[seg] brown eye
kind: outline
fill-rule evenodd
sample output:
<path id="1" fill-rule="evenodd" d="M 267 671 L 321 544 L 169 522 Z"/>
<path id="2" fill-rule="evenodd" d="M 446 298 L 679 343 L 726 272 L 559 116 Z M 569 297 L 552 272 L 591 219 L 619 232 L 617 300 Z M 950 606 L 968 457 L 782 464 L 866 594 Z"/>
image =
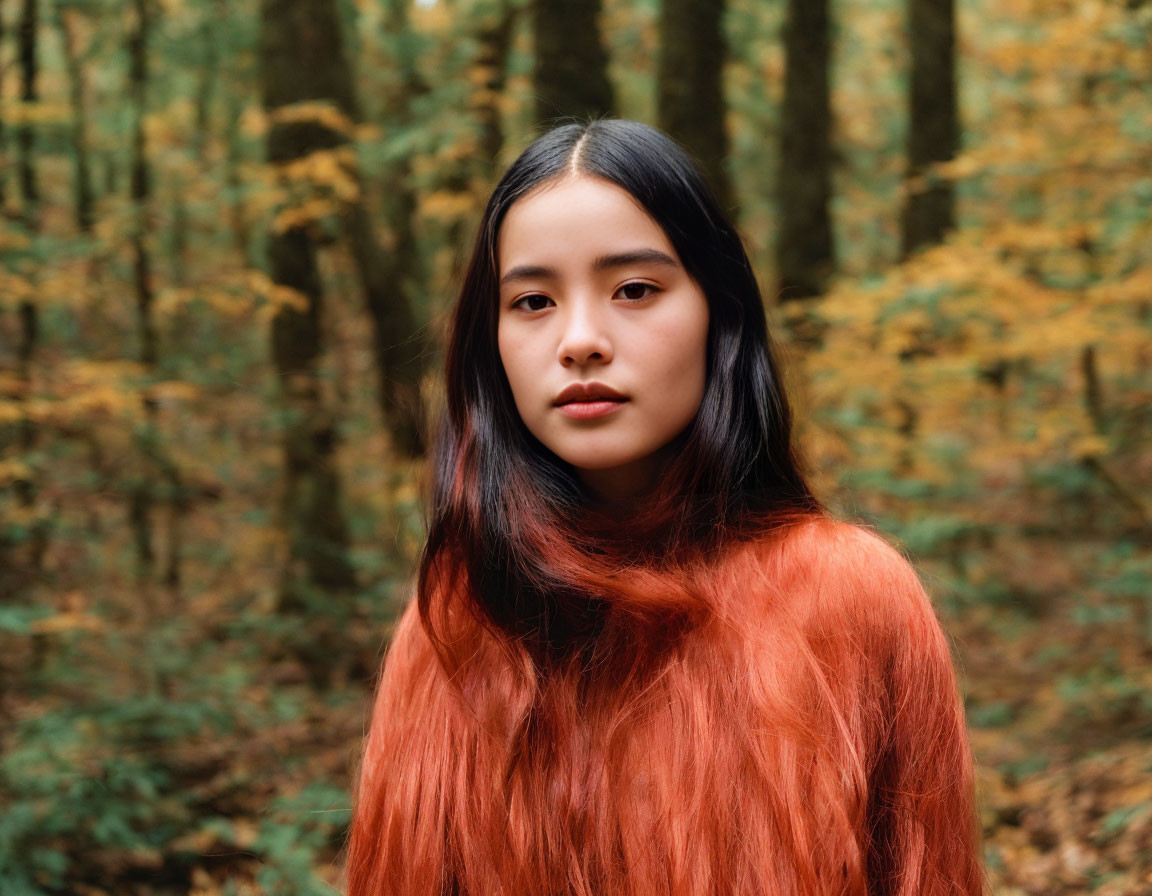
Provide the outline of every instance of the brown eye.
<path id="1" fill-rule="evenodd" d="M 639 282 L 624 284 L 620 289 L 619 292 L 622 297 L 629 300 L 638 300 L 646 298 L 658 290 L 650 284 Z"/>
<path id="2" fill-rule="evenodd" d="M 546 296 L 539 294 L 532 294 L 527 296 L 522 297 L 513 303 L 513 307 L 519 307 L 532 312 L 544 310 L 552 301 Z"/>

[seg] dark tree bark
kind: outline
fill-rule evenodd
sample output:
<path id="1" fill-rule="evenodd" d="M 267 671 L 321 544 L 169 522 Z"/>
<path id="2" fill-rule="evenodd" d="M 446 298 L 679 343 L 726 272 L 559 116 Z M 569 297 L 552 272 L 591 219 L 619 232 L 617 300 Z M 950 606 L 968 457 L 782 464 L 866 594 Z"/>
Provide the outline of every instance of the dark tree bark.
<path id="1" fill-rule="evenodd" d="M 459 159 L 445 174 L 440 183 L 440 189 L 466 196 L 489 193 L 500 173 L 498 159 L 504 144 L 504 131 L 500 106 L 507 78 L 508 57 L 518 18 L 526 10 L 511 0 L 499 0 L 485 7 L 476 29 L 477 49 L 470 78 L 474 77 L 479 89 L 474 94 L 471 102 L 480 126 L 479 151 L 475 156 Z M 468 241 L 475 221 L 460 216 L 448 228 L 447 242 L 454 250 L 450 282 L 459 283 L 468 257 Z"/>
<path id="2" fill-rule="evenodd" d="M 40 230 L 40 197 L 35 158 L 35 132 L 30 124 L 24 123 L 17 129 L 18 179 L 23 221 L 29 233 Z M 38 100 L 39 50 L 38 32 L 39 21 L 37 0 L 24 0 L 18 27 L 20 86 L 21 100 L 32 104 Z M 40 319 L 36 303 L 22 299 L 18 306 L 20 325 L 20 340 L 17 349 L 17 377 L 24 395 L 31 393 L 32 369 L 40 340 Z M 26 455 L 34 449 L 37 439 L 37 429 L 30 419 L 23 419 L 20 425 L 19 445 Z M 15 484 L 20 503 L 29 508 L 36 503 L 37 484 L 29 478 L 22 478 Z M 37 567 L 41 549 L 33 548 Z"/>
<path id="3" fill-rule="evenodd" d="M 311 100 L 329 100 L 353 120 L 360 115 L 334 0 L 261 0 L 261 39 L 262 89 L 265 107 L 270 110 L 291 104 Z M 347 137 L 330 131 L 327 136 L 315 134 L 312 139 L 325 148 L 340 144 Z M 280 130 L 280 138 L 293 141 L 293 130 Z M 321 125 L 301 124 L 304 131 L 314 128 L 325 130 Z"/>
<path id="4" fill-rule="evenodd" d="M 220 33 L 227 26 L 229 14 L 225 0 L 214 0 L 204 5 L 196 37 L 199 53 L 197 64 L 197 84 L 193 99 L 194 127 L 190 142 L 191 155 L 202 170 L 210 165 L 207 155 L 214 124 L 212 113 L 221 77 L 221 66 L 226 60 L 221 60 Z M 172 280 L 179 286 L 186 285 L 191 238 L 192 222 L 184 188 L 179 175 L 170 175 L 173 179 L 171 194 L 172 209 L 172 239 L 170 252 Z"/>
<path id="5" fill-rule="evenodd" d="M 148 241 L 152 226 L 153 175 L 144 125 L 148 109 L 149 49 L 156 10 L 155 0 L 133 0 L 134 25 L 128 37 L 129 63 L 129 96 L 133 115 L 129 191 L 134 216 L 130 236 L 140 361 L 150 373 L 155 370 L 159 360 L 159 340 L 154 307 L 155 302 L 153 260 Z M 181 551 L 183 522 L 188 506 L 187 492 L 181 472 L 166 447 L 158 423 L 159 408 L 153 397 L 146 391 L 143 401 L 146 423 L 137 435 L 135 444 L 142 461 L 141 468 L 130 489 L 130 517 L 133 527 L 139 578 L 143 584 L 153 580 L 157 557 L 154 541 L 154 512 L 156 504 L 162 500 L 167 504 L 166 550 L 162 574 L 163 584 L 172 589 L 178 588 L 181 580 Z"/>
<path id="6" fill-rule="evenodd" d="M 0 537 L 0 587 L 12 589 L 8 592 L 13 598 L 38 579 L 48 542 L 47 519 L 36 517 L 35 511 L 41 484 L 33 459 L 39 436 L 38 425 L 26 415 L 9 425 L 0 425 L 0 455 L 14 455 L 27 463 L 29 470 L 14 478 L 10 485 L 14 498 L 27 515 L 37 520 L 24 535 L 8 539 Z M 20 202 L 20 220 L 29 235 L 40 230 L 40 199 L 36 166 L 34 132 L 30 123 L 24 122 L 16 126 L 17 174 L 17 192 Z M 19 332 L 15 353 L 14 388 L 9 392 L 20 402 L 32 397 L 34 364 L 40 341 L 40 319 L 37 306 L 32 300 L 20 299 L 16 308 Z M 19 95 L 23 101 L 35 102 L 38 95 L 38 19 L 36 2 L 27 0 L 21 7 L 16 26 Z M 39 664 L 44 658 L 45 641 L 38 637 L 34 641 L 34 663 Z"/>
<path id="7" fill-rule="evenodd" d="M 428 343 L 417 331 L 415 309 L 419 307 L 426 279 L 414 229 L 417 199 L 411 181 L 411 162 L 407 155 L 394 161 L 386 173 L 388 187 L 383 194 L 383 218 L 389 240 L 387 251 L 382 247 L 373 227 L 372 218 L 363 199 L 349 207 L 348 226 L 351 250 L 360 276 L 369 313 L 374 322 L 374 345 L 378 383 L 377 390 L 382 416 L 392 435 L 394 445 L 404 456 L 415 457 L 426 449 L 422 403 L 418 385 L 427 361 Z M 426 89 L 419 79 L 412 44 L 394 41 L 394 79 L 384 103 L 386 117 L 393 127 L 404 127 L 412 122 L 411 102 Z M 392 38 L 409 33 L 407 0 L 387 0 L 385 28 Z M 350 83 L 352 78 L 350 69 L 345 69 Z"/>
<path id="8" fill-rule="evenodd" d="M 309 610 L 309 593 L 351 590 L 356 582 L 347 553 L 349 539 L 341 501 L 342 491 L 336 460 L 338 425 L 325 399 L 318 369 L 323 349 L 322 321 L 324 296 L 316 256 L 316 238 L 308 222 L 274 225 L 266 243 L 271 280 L 292 290 L 304 300 L 303 307 L 283 304 L 272 321 L 272 355 L 286 413 L 283 436 L 285 476 L 281 522 L 287 534 L 288 554 L 281 587 L 280 611 L 300 613 Z M 273 165 L 286 163 L 345 144 L 348 138 L 319 115 L 276 115 L 286 107 L 311 100 L 329 100 L 344 108 L 353 107 L 349 79 L 333 75 L 333 70 L 343 65 L 343 49 L 334 6 L 324 0 L 263 0 L 261 7 L 261 87 L 264 105 L 273 119 L 268 135 L 267 158 Z"/>
<path id="9" fill-rule="evenodd" d="M 406 181 L 387 199 L 385 212 L 393 228 L 394 239 L 390 251 L 385 250 L 377 237 L 371 216 L 363 201 L 352 204 L 345 215 L 350 250 L 358 271 L 368 312 L 373 321 L 373 343 L 378 381 L 377 392 L 383 418 L 390 432 L 394 449 L 402 456 L 413 458 L 423 453 L 427 443 L 420 380 L 428 359 L 428 343 L 423 333 L 417 330 L 411 301 L 423 282 L 423 274 L 412 223 L 415 212 L 415 196 Z"/>
<path id="10" fill-rule="evenodd" d="M 780 126 L 781 149 L 777 182 L 777 215 L 779 223 L 776 256 L 781 300 L 797 300 L 821 294 L 836 262 L 830 206 L 833 156 L 831 143 L 830 60 L 830 29 L 828 0 L 788 0 L 784 38 L 786 58 L 785 84 Z"/>
<path id="11" fill-rule="evenodd" d="M 581 120 L 612 115 L 614 107 L 613 91 L 607 76 L 607 56 L 599 33 L 600 0 L 577 2 L 570 0 L 534 0 L 534 24 L 535 46 L 534 81 L 537 121 L 546 125 L 560 118 L 575 118 Z"/>
<path id="12" fill-rule="evenodd" d="M 954 157 L 959 145 L 959 129 L 955 64 L 955 23 L 954 0 L 908 0 L 908 33 L 911 56 L 907 150 L 908 177 L 913 180 L 923 177 L 928 166 Z M 951 181 L 937 180 L 920 186 L 913 184 L 904 206 L 902 217 L 902 253 L 906 257 L 919 248 L 941 242 L 954 223 L 954 191 Z"/>
<path id="13" fill-rule="evenodd" d="M 130 235 L 139 358 L 146 369 L 154 369 L 157 361 L 157 337 L 153 311 L 154 298 L 151 281 L 151 260 L 146 242 L 148 227 L 148 205 L 151 189 L 151 176 L 146 152 L 145 119 L 147 112 L 148 47 L 152 12 L 149 0 L 133 0 L 134 26 L 128 37 L 129 67 L 129 94 L 133 118 L 132 126 L 129 193 L 134 209 L 134 218 Z M 129 516 L 132 527 L 137 564 L 137 577 L 143 582 L 151 580 L 155 564 L 155 553 L 152 516 L 156 497 L 152 462 L 157 442 L 154 426 L 155 409 L 146 397 L 144 403 L 148 424 L 135 440 L 136 448 L 145 461 L 129 491 Z"/>
<path id="14" fill-rule="evenodd" d="M 315 151 L 347 146 L 351 139 L 351 125 L 359 116 L 359 106 L 334 4 L 328 0 L 263 0 L 262 57 L 265 107 L 271 111 L 290 104 L 311 101 L 329 101 L 348 118 L 348 127 L 333 127 L 313 117 L 276 125 L 269 136 L 269 159 L 274 162 L 296 159 Z M 379 379 L 378 398 L 384 420 L 399 453 L 414 456 L 424 449 L 423 408 L 419 386 L 427 353 L 406 288 L 408 266 L 416 253 L 382 247 L 361 189 L 358 198 L 344 203 L 344 225 L 374 331 L 374 345 Z M 352 158 L 345 169 L 358 185 L 363 182 Z"/>
<path id="15" fill-rule="evenodd" d="M 35 103 L 38 99 L 38 78 L 39 68 L 38 45 L 38 0 L 23 0 L 17 31 L 21 100 L 28 103 Z M 28 229 L 33 231 L 39 229 L 39 186 L 34 159 L 35 145 L 35 134 L 31 125 L 25 121 L 16 128 L 18 182 L 21 202 L 22 217 Z M 21 337 L 18 353 L 19 377 L 25 382 L 30 375 L 30 367 L 39 339 L 39 323 L 36 305 L 22 300 L 18 308 L 21 325 Z"/>
<path id="16" fill-rule="evenodd" d="M 35 103 L 38 99 L 38 73 L 39 69 L 38 42 L 39 15 L 38 0 L 23 0 L 18 28 L 18 52 L 21 77 L 21 100 L 28 103 Z M 33 159 L 35 148 L 35 131 L 29 123 L 23 123 L 17 130 L 17 168 L 22 198 L 29 207 L 34 207 L 39 199 L 39 189 Z M 30 216 L 26 212 L 25 217 L 30 220 Z"/>
<path id="17" fill-rule="evenodd" d="M 253 256 L 251 234 L 252 228 L 243 199 L 243 178 L 241 174 L 242 155 L 241 150 L 240 118 L 244 107 L 244 96 L 238 91 L 230 91 L 226 107 L 225 149 L 224 176 L 229 196 L 227 216 L 233 244 L 237 254 L 247 266 L 258 267 L 259 263 Z"/>
<path id="18" fill-rule="evenodd" d="M 733 201 L 725 167 L 728 150 L 728 140 L 725 125 L 726 107 L 723 90 L 723 70 L 727 52 L 723 31 L 724 0 L 663 0 L 660 21 L 660 52 L 658 66 L 657 116 L 659 127 L 675 138 L 698 160 L 723 207 L 732 211 Z"/>
<path id="19" fill-rule="evenodd" d="M 217 95 L 222 61 L 219 45 L 219 28 L 226 27 L 229 12 L 226 0 L 214 0 L 210 8 L 206 10 L 200 25 L 198 39 L 201 44 L 203 56 L 194 102 L 195 116 L 195 132 L 192 138 L 192 153 L 201 164 L 206 164 L 205 154 L 212 127 L 212 109 Z"/>
<path id="20" fill-rule="evenodd" d="M 243 198 L 243 179 L 241 171 L 243 141 L 240 131 L 241 116 L 246 100 L 242 92 L 234 90 L 222 91 L 224 99 L 224 141 L 225 145 L 224 178 L 230 197 L 227 215 L 229 229 L 237 253 L 247 266 L 258 267 L 262 262 L 253 256 L 251 234 L 252 228 Z M 217 22 L 227 23 L 232 13 L 233 0 L 213 0 L 213 13 Z M 221 74 L 225 83 L 236 80 L 242 76 L 232 68 L 236 65 L 234 54 L 225 51 L 222 55 L 221 64 L 227 66 Z M 212 28 L 217 39 L 222 39 L 227 30 Z M 208 104 L 205 100 L 204 115 L 208 118 Z"/>
<path id="21" fill-rule="evenodd" d="M 37 0 L 24 0 L 17 30 L 20 79 L 20 95 L 23 102 L 34 103 L 38 100 L 39 49 L 38 44 L 39 17 Z M 23 220 L 28 229 L 34 231 L 39 229 L 39 187 L 34 158 L 35 146 L 35 133 L 31 125 L 25 121 L 17 129 L 17 170 Z M 19 374 L 21 381 L 27 382 L 30 376 L 30 368 L 39 340 L 39 320 L 36 305 L 27 301 L 21 301 L 18 311 L 21 323 L 21 337 L 18 353 Z"/>
<path id="22" fill-rule="evenodd" d="M 8 165 L 7 150 L 7 136 L 2 115 L 0 115 L 0 211 L 3 211 L 7 192 L 7 169 Z M 5 4 L 0 1 L 0 47 L 4 47 L 7 25 Z M 3 96 L 3 86 L 4 66 L 0 65 L 0 96 Z"/>
<path id="23" fill-rule="evenodd" d="M 488 170 L 486 180 L 491 181 L 495 173 L 497 160 L 504 143 L 504 134 L 499 101 L 505 89 L 508 56 L 519 9 L 511 3 L 503 2 L 482 23 L 478 36 L 479 50 L 475 64 L 484 77 L 479 87 L 484 97 L 479 104 L 481 131 L 481 162 Z"/>
<path id="24" fill-rule="evenodd" d="M 208 165 L 207 150 L 213 126 L 212 111 L 221 75 L 220 70 L 222 62 L 219 47 L 219 28 L 227 27 L 228 11 L 225 2 L 215 0 L 211 5 L 205 4 L 196 37 L 200 55 L 197 61 L 197 85 L 193 100 L 194 128 L 190 141 L 191 155 L 202 169 Z M 172 212 L 171 273 L 173 281 L 179 286 L 186 284 L 192 224 L 184 188 L 177 175 L 171 192 Z"/>
<path id="25" fill-rule="evenodd" d="M 71 135 L 74 157 L 74 211 L 77 228 L 83 233 L 91 233 L 94 222 L 94 200 L 88 138 L 88 109 L 84 86 L 84 75 L 76 31 L 76 19 L 78 12 L 64 8 L 57 8 L 57 22 L 61 36 L 69 88 L 69 95 L 72 112 Z"/>
<path id="26" fill-rule="evenodd" d="M 136 215 L 131 237 L 140 359 L 146 367 L 155 367 L 158 353 L 156 328 L 153 311 L 154 299 L 151 270 L 152 262 L 146 241 L 150 226 L 148 212 L 152 189 L 152 174 L 147 154 L 145 124 L 147 109 L 148 49 L 153 9 L 151 0 L 133 0 L 135 26 L 129 37 L 129 92 L 133 115 L 129 191 Z"/>

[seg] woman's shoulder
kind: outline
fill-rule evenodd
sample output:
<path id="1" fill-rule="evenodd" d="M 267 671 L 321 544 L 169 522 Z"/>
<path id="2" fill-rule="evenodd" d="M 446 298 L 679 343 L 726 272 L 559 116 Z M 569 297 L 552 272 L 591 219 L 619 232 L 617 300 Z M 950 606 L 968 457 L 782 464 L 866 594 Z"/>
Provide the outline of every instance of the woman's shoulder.
<path id="1" fill-rule="evenodd" d="M 826 623 L 849 616 L 859 623 L 871 622 L 883 627 L 932 613 L 930 601 L 911 562 L 888 539 L 870 527 L 820 515 L 797 523 L 756 540 L 744 554 L 743 568 L 734 574 L 748 581 L 758 580 L 782 599 L 791 609 Z"/>
<path id="2" fill-rule="evenodd" d="M 916 574 L 908 558 L 889 538 L 878 531 L 861 524 L 828 517 L 817 517 L 793 528 L 784 538 L 784 546 L 799 564 L 814 564 L 820 567 L 825 575 L 839 577 L 847 584 L 855 585 L 874 582 L 878 579 L 894 584 L 901 583 L 908 584 L 908 579 L 916 579 Z"/>
<path id="3" fill-rule="evenodd" d="M 751 553 L 758 558 L 757 562 L 769 562 L 810 573 L 817 568 L 842 575 L 862 574 L 907 574 L 913 572 L 909 561 L 890 539 L 868 526 L 822 514 L 808 517 L 774 528 L 766 528 L 761 535 L 750 542 Z"/>

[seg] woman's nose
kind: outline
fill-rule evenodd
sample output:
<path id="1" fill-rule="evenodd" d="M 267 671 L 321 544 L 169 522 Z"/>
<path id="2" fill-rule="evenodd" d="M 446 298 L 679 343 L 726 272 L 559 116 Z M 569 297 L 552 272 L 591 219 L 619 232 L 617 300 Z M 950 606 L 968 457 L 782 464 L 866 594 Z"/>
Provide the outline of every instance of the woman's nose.
<path id="1" fill-rule="evenodd" d="M 613 352 L 612 343 L 603 316 L 594 309 L 577 305 L 570 308 L 566 318 L 558 349 L 558 359 L 562 365 L 582 365 L 594 361 L 605 363 L 611 360 Z"/>

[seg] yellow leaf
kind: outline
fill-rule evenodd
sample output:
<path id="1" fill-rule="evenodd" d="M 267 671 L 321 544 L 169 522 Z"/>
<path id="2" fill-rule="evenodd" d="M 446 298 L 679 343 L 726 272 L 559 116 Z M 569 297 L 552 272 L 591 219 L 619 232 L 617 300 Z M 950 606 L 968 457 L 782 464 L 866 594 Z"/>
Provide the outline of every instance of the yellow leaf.
<path id="1" fill-rule="evenodd" d="M 266 134 L 269 124 L 268 117 L 262 108 L 255 105 L 248 105 L 242 111 L 239 120 L 239 130 L 245 136 L 253 138 L 261 137 Z"/>
<path id="2" fill-rule="evenodd" d="M 172 402 L 182 400 L 193 400 L 200 396 L 200 389 L 191 383 L 180 381 L 164 381 L 152 385 L 149 389 L 151 396 L 161 402 Z"/>
<path id="3" fill-rule="evenodd" d="M 61 103 L 52 103 L 9 101 L 0 105 L 0 116 L 8 126 L 47 124 L 57 124 L 71 121 L 71 110 L 67 104 Z"/>
<path id="4" fill-rule="evenodd" d="M 420 209 L 423 214 L 430 218 L 442 220 L 456 220 L 472 214 L 475 208 L 476 200 L 471 194 L 446 191 L 438 191 L 427 196 L 421 204 Z"/>
<path id="5" fill-rule="evenodd" d="M 303 123 L 318 124 L 331 130 L 353 137 L 355 126 L 351 119 L 331 102 L 317 101 L 306 101 L 281 106 L 271 112 L 268 117 L 272 124 L 294 124 Z"/>
<path id="6" fill-rule="evenodd" d="M 342 210 L 340 204 L 330 199 L 314 198 L 298 205 L 286 207 L 278 212 L 270 225 L 273 233 L 280 234 L 294 229 L 306 227 L 311 224 L 331 216 L 339 216 Z"/>
<path id="7" fill-rule="evenodd" d="M 1071 454 L 1078 459 L 1082 460 L 1107 454 L 1110 449 L 1108 441 L 1101 436 L 1094 434 L 1080 436 L 1073 441 L 1070 447 Z"/>
<path id="8" fill-rule="evenodd" d="M 0 460 L 0 485 L 7 485 L 19 481 L 25 481 L 31 479 L 32 471 L 28 465 L 18 459 Z M 0 404 L 0 422 L 5 419 L 4 413 L 5 405 L 15 405 L 16 403 L 6 403 Z"/>
<path id="9" fill-rule="evenodd" d="M 97 617 L 77 612 L 65 612 L 37 620 L 30 625 L 30 629 L 35 633 L 42 634 L 52 634 L 80 629 L 92 632 L 99 632 L 105 629 L 104 621 Z"/>

